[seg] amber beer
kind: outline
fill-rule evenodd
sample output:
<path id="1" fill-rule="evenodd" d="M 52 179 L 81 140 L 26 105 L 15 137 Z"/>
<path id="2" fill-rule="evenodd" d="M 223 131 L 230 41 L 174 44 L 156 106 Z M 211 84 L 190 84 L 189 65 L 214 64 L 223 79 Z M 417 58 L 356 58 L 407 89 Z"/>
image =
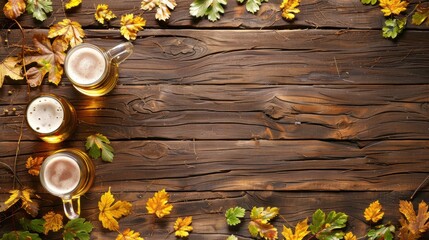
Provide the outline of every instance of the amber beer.
<path id="1" fill-rule="evenodd" d="M 46 158 L 41 167 L 40 174 L 40 180 L 44 188 L 53 195 L 60 197 L 62 199 L 65 215 L 70 219 L 78 218 L 80 214 L 80 196 L 87 192 L 93 183 L 95 174 L 95 169 L 92 161 L 86 153 L 78 149 L 71 148 L 69 149 L 62 149 L 55 152 L 53 154 Z M 73 199 L 77 202 L 76 209 L 73 205 Z"/>
<path id="2" fill-rule="evenodd" d="M 63 141 L 71 135 L 77 126 L 77 115 L 73 106 L 65 99 L 59 96 L 52 94 L 43 94 L 33 99 L 28 105 L 26 111 L 26 119 L 29 126 L 38 137 L 47 142 L 52 143 L 58 143 Z"/>
<path id="3" fill-rule="evenodd" d="M 129 57 L 133 51 L 133 46 L 129 41 L 116 46 L 107 51 L 95 45 L 87 43 L 83 43 L 71 49 L 67 54 L 64 65 L 66 75 L 76 89 L 82 93 L 89 96 L 101 96 L 107 94 L 116 86 L 118 79 L 118 68 L 120 63 L 121 63 Z"/>

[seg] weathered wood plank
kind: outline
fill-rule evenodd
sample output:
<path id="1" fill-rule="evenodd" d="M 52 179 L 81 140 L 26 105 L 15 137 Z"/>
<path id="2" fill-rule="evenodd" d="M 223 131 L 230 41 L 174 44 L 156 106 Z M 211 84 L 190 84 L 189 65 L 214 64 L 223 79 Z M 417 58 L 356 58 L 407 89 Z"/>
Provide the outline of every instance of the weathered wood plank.
<path id="1" fill-rule="evenodd" d="M 56 89 L 45 86 L 40 89 L 44 92 L 52 92 L 66 97 L 77 109 L 80 122 L 79 129 L 72 139 L 80 140 L 95 132 L 107 133 L 111 139 L 138 139 L 145 138 L 182 139 L 321 139 L 348 140 L 403 139 L 428 139 L 429 131 L 428 85 L 408 85 L 404 86 L 386 85 L 340 85 L 298 86 L 294 85 L 274 86 L 248 85 L 203 86 L 156 85 L 152 86 L 119 86 L 109 95 L 97 98 L 91 98 L 78 94 L 71 86 L 62 86 Z M 0 104 L 3 109 L 9 109 L 9 114 L 2 113 L 0 120 L 2 131 L 0 141 L 16 141 L 18 136 L 28 98 L 26 86 L 4 86 L 0 91 L 1 97 Z M 35 140 L 35 137 L 24 124 L 23 140 Z M 30 96 L 35 96 L 39 91 L 32 91 Z M 11 112 L 12 107 L 17 109 L 15 113 Z M 8 90 L 14 93 L 8 95 Z"/>
<path id="2" fill-rule="evenodd" d="M 92 192 L 102 192 L 106 185 L 125 191 L 140 191 L 144 189 L 152 191 L 163 188 L 180 191 L 232 191 L 255 190 L 320 191 L 413 191 L 429 173 L 427 158 L 429 151 L 429 141 L 390 141 L 354 143 L 314 141 L 309 141 L 116 141 L 111 144 L 116 150 L 115 162 L 110 164 L 95 160 L 97 178 Z M 48 151 L 68 146 L 84 149 L 84 141 L 56 145 L 28 142 L 21 143 L 18 165 L 18 175 L 25 185 L 34 185 L 34 178 L 26 174 L 25 161 L 30 156 L 46 155 Z M 1 156 L 3 162 L 12 165 L 15 154 L 16 142 L 7 143 L 3 142 Z M 0 185 L 1 189 L 6 189 L 11 183 L 11 175 L 3 168 L 2 173 L 3 179 Z M 111 174 L 118 170 L 118 174 Z"/>

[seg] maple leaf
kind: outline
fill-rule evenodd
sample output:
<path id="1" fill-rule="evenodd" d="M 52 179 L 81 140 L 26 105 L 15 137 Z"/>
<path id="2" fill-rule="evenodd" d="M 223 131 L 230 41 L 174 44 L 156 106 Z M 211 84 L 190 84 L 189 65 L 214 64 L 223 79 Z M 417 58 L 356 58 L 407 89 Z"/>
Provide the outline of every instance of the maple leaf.
<path id="1" fill-rule="evenodd" d="M 100 201 L 98 203 L 98 207 L 100 212 L 99 215 L 99 221 L 101 221 L 104 228 L 114 231 L 119 230 L 119 224 L 117 220 L 119 218 L 127 215 L 131 213 L 132 204 L 126 201 L 118 201 L 114 203 L 115 200 L 113 196 L 110 191 L 110 186 L 108 192 L 104 193 L 101 197 Z"/>
<path id="2" fill-rule="evenodd" d="M 299 13 L 300 11 L 297 7 L 299 6 L 300 2 L 300 0 L 283 0 L 282 5 L 281 3 L 280 8 L 282 11 L 282 17 L 286 19 L 287 20 L 292 20 L 295 18 L 295 14 Z"/>
<path id="3" fill-rule="evenodd" d="M 344 240 L 357 240 L 357 238 L 352 232 L 347 232 L 349 233 L 346 233 L 345 237 L 344 235 Z"/>
<path id="4" fill-rule="evenodd" d="M 19 58 L 15 57 L 6 57 L 0 64 L 0 88 L 2 87 L 4 80 L 5 76 L 9 76 L 11 79 L 16 80 L 22 80 L 23 78 L 22 74 L 21 73 L 22 65 L 19 64 L 20 62 Z"/>
<path id="5" fill-rule="evenodd" d="M 19 221 L 20 225 L 22 226 L 23 230 L 32 232 L 43 233 L 44 231 L 44 226 L 45 220 L 43 219 L 34 219 L 30 220 L 26 218 L 21 218 Z"/>
<path id="6" fill-rule="evenodd" d="M 64 226 L 63 239 L 66 240 L 73 240 L 77 238 L 77 239 L 82 240 L 89 240 L 90 238 L 90 234 L 93 229 L 93 225 L 85 219 L 83 218 L 77 218 L 66 222 L 68 223 Z"/>
<path id="7" fill-rule="evenodd" d="M 401 225 L 400 238 L 403 239 L 408 239 L 403 236 L 408 236 L 409 239 L 416 239 L 420 238 L 421 234 L 425 232 L 429 229 L 429 218 L 428 205 L 423 201 L 419 204 L 418 209 L 418 213 L 416 214 L 412 203 L 408 201 L 402 201 L 401 199 L 399 210 L 405 218 L 402 217 L 400 221 Z"/>
<path id="8" fill-rule="evenodd" d="M 154 214 L 159 218 L 161 218 L 165 216 L 165 215 L 169 215 L 172 209 L 173 209 L 173 205 L 172 205 L 168 203 L 169 199 L 169 194 L 165 191 L 167 190 L 163 189 L 157 192 L 156 192 L 152 198 L 149 198 L 146 204 L 146 208 L 150 214 Z"/>
<path id="9" fill-rule="evenodd" d="M 44 233 L 45 235 L 50 231 L 56 232 L 61 229 L 63 228 L 63 216 L 52 211 L 49 212 L 43 216 L 44 221 L 45 219 L 44 228 Z"/>
<path id="10" fill-rule="evenodd" d="M 310 226 L 309 226 L 311 233 L 316 235 L 316 238 L 321 240 L 334 239 L 336 238 L 341 239 L 344 235 L 344 233 L 340 231 L 335 231 L 333 230 L 344 228 L 346 225 L 348 217 L 345 213 L 332 211 L 327 215 L 319 208 L 312 216 L 312 222 Z"/>
<path id="11" fill-rule="evenodd" d="M 45 14 L 52 12 L 53 10 L 52 5 L 52 1 L 50 0 L 27 0 L 27 7 L 26 9 L 28 13 L 33 15 L 33 17 L 40 21 L 43 21 L 47 19 L 47 15 Z"/>
<path id="12" fill-rule="evenodd" d="M 368 208 L 365 209 L 364 214 L 366 221 L 371 221 L 374 223 L 375 223 L 382 219 L 384 215 L 384 213 L 382 210 L 382 206 L 379 202 L 378 200 L 370 204 Z"/>
<path id="13" fill-rule="evenodd" d="M 177 4 L 175 0 L 142 0 L 141 3 L 141 9 L 147 11 L 147 10 L 151 10 L 156 7 L 157 7 L 157 9 L 155 17 L 157 20 L 161 20 L 164 21 L 170 18 L 171 13 L 169 9 L 174 10 L 174 9 Z"/>
<path id="14" fill-rule="evenodd" d="M 65 6 L 66 9 L 71 9 L 71 8 L 79 6 L 82 2 L 82 0 L 68 0 L 70 1 L 66 3 Z"/>
<path id="15" fill-rule="evenodd" d="M 429 18 L 429 7 L 426 7 L 426 8 L 420 5 L 418 5 L 417 9 L 416 7 L 416 12 L 413 14 L 412 19 L 412 23 L 415 25 L 420 25 L 426 20 Z M 429 21 L 428 21 L 426 23 L 429 27 Z"/>
<path id="16" fill-rule="evenodd" d="M 146 20 L 143 18 L 139 16 L 134 17 L 134 15 L 132 14 L 126 14 L 121 17 L 121 24 L 120 33 L 128 40 L 135 40 L 137 36 L 138 31 L 142 30 L 143 28 L 146 24 Z"/>
<path id="17" fill-rule="evenodd" d="M 30 188 L 23 188 L 22 190 L 16 189 L 9 191 L 10 195 L 11 194 L 9 198 L 5 202 L 0 204 L 0 212 L 6 211 L 8 209 L 20 200 L 21 200 L 22 204 L 22 208 L 29 214 L 33 217 L 35 217 L 38 213 L 39 208 L 39 204 L 36 202 L 32 200 L 32 198 L 34 194 L 34 190 Z"/>
<path id="18" fill-rule="evenodd" d="M 49 39 L 45 35 L 41 34 L 35 34 L 33 37 L 33 43 L 38 50 L 37 54 L 24 57 L 26 65 L 35 61 L 38 65 L 37 69 L 36 67 L 30 68 L 27 72 L 28 83 L 29 83 L 31 87 L 39 86 L 41 83 L 46 73 L 49 73 L 48 81 L 57 85 L 58 85 L 61 80 L 63 73 L 63 69 L 62 64 L 64 64 L 65 55 L 64 51 L 67 49 L 67 45 L 63 38 L 57 38 L 51 43 Z"/>
<path id="19" fill-rule="evenodd" d="M 11 231 L 11 232 L 3 234 L 2 238 L 0 239 L 5 240 L 42 240 L 38 234 L 36 233 L 31 233 L 27 231 Z"/>
<path id="20" fill-rule="evenodd" d="M 112 19 L 118 17 L 108 8 L 110 7 L 106 4 L 98 4 L 96 8 L 96 10 L 95 15 L 94 13 L 95 18 L 99 23 L 104 24 L 104 20 L 109 21 Z"/>
<path id="21" fill-rule="evenodd" d="M 40 171 L 41 166 L 44 160 L 44 157 L 36 157 L 34 158 L 30 156 L 27 160 L 26 165 L 27 170 L 28 168 L 28 172 L 30 175 L 37 176 L 38 176 Z"/>
<path id="22" fill-rule="evenodd" d="M 368 240 L 393 240 L 393 234 L 395 231 L 395 227 L 392 225 L 379 225 L 374 229 L 370 229 L 367 234 Z"/>
<path id="23" fill-rule="evenodd" d="M 248 226 L 249 231 L 253 237 L 258 237 L 258 235 L 263 238 L 267 240 L 273 240 L 278 238 L 278 230 L 272 225 L 268 222 L 278 215 L 279 209 L 275 207 L 268 207 L 265 209 L 262 207 L 253 207 L 250 215 L 251 221 Z"/>
<path id="24" fill-rule="evenodd" d="M 391 38 L 394 39 L 402 32 L 405 27 L 407 20 L 406 16 L 402 19 L 387 19 L 385 22 L 385 24 L 382 29 L 383 33 L 383 37 L 387 38 Z"/>
<path id="25" fill-rule="evenodd" d="M 113 161 L 114 153 L 113 155 L 114 150 L 112 146 L 110 146 L 110 142 L 108 138 L 103 135 L 99 133 L 93 135 L 91 135 L 87 137 L 87 141 L 86 142 L 85 147 L 88 152 L 89 156 L 95 159 L 99 158 L 101 156 L 102 160 L 106 162 L 111 162 Z"/>
<path id="26" fill-rule="evenodd" d="M 292 229 L 283 226 L 283 230 L 282 233 L 283 237 L 287 240 L 301 240 L 311 231 L 308 231 L 309 226 L 308 225 L 308 219 L 304 219 L 304 220 L 298 223 L 297 224 L 295 228 L 295 233 L 292 232 Z"/>
<path id="27" fill-rule="evenodd" d="M 125 230 L 117 236 L 116 240 L 144 240 L 144 238 L 140 237 L 140 233 L 129 229 L 128 227 L 126 230 Z"/>
<path id="28" fill-rule="evenodd" d="M 179 217 L 175 222 L 174 227 L 175 232 L 175 236 L 180 237 L 187 237 L 189 236 L 189 232 L 193 230 L 193 227 L 189 225 L 193 224 L 192 223 L 192 216 L 190 216 L 183 218 Z"/>
<path id="29" fill-rule="evenodd" d="M 192 16 L 199 17 L 207 16 L 209 20 L 213 22 L 219 19 L 220 19 L 220 13 L 224 14 L 224 9 L 222 5 L 227 5 L 227 0 L 195 0 L 191 3 L 189 11 Z"/>
<path id="30" fill-rule="evenodd" d="M 259 10 L 263 2 L 268 2 L 268 0 L 246 0 L 246 10 L 249 12 L 254 14 L 255 13 Z M 244 3 L 245 0 L 236 0 L 240 3 Z"/>
<path id="31" fill-rule="evenodd" d="M 380 0 L 379 6 L 383 9 L 381 10 L 384 14 L 384 16 L 389 16 L 393 14 L 398 15 L 403 11 L 405 11 L 409 3 L 405 1 L 399 0 Z"/>
<path id="32" fill-rule="evenodd" d="M 362 3 L 367 5 L 372 4 L 370 5 L 374 5 L 379 1 L 377 0 L 361 0 Z"/>
<path id="33" fill-rule="evenodd" d="M 25 11 L 26 5 L 24 0 L 8 0 L 8 1 L 4 6 L 3 11 L 6 17 L 10 19 L 15 19 L 17 18 Z"/>
<path id="34" fill-rule="evenodd" d="M 230 208 L 226 211 L 225 215 L 227 222 L 228 225 L 233 226 L 237 225 L 237 224 L 241 223 L 240 217 L 241 218 L 243 218 L 245 214 L 245 209 L 241 207 L 233 207 L 235 208 Z"/>
<path id="35" fill-rule="evenodd" d="M 231 235 L 225 240 L 238 240 L 238 239 L 235 235 Z"/>
<path id="36" fill-rule="evenodd" d="M 59 36 L 63 36 L 66 43 L 73 47 L 83 42 L 82 38 L 86 35 L 85 34 L 83 30 L 81 25 L 77 22 L 66 18 L 50 27 L 48 34 L 48 38 L 53 38 Z"/>

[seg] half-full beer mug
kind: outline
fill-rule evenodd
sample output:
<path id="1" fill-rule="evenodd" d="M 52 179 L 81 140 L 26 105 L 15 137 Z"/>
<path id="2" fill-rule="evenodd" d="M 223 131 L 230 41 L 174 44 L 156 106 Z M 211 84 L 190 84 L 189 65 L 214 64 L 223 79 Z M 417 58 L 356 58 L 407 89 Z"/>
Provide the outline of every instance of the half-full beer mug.
<path id="1" fill-rule="evenodd" d="M 60 197 L 62 199 L 65 215 L 70 219 L 78 218 L 80 214 L 80 196 L 87 192 L 93 183 L 95 174 L 95 169 L 91 159 L 87 154 L 79 149 L 70 148 L 68 149 L 62 149 L 55 152 L 46 158 L 41 167 L 40 174 L 40 180 L 44 188 L 53 195 Z M 76 208 L 73 205 L 73 200 L 77 201 Z"/>
<path id="2" fill-rule="evenodd" d="M 71 49 L 67 54 L 64 65 L 66 75 L 76 89 L 82 93 L 89 96 L 101 96 L 107 94 L 116 86 L 118 79 L 118 66 L 131 55 L 133 51 L 133 45 L 129 42 L 125 42 L 114 47 L 107 51 L 95 45 L 87 43 L 83 43 Z"/>

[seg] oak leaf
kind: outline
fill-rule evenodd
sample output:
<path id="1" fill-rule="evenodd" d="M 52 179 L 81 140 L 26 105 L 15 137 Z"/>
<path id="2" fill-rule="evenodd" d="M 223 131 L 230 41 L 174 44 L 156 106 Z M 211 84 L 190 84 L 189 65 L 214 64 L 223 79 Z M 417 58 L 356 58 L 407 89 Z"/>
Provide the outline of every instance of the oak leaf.
<path id="1" fill-rule="evenodd" d="M 235 208 L 230 208 L 226 211 L 225 215 L 227 222 L 228 225 L 233 226 L 237 225 L 237 224 L 241 223 L 240 217 L 241 218 L 243 218 L 245 214 L 245 209 L 241 207 L 233 207 Z"/>
<path id="2" fill-rule="evenodd" d="M 44 228 L 44 233 L 45 235 L 50 231 L 56 232 L 63 228 L 63 216 L 52 211 L 49 212 L 43 216 L 44 221 L 45 219 Z"/>
<path id="3" fill-rule="evenodd" d="M 156 192 L 152 198 L 149 198 L 146 204 L 146 208 L 150 214 L 154 214 L 159 218 L 161 218 L 165 216 L 165 215 L 169 215 L 172 209 L 173 209 L 173 205 L 172 205 L 168 203 L 169 199 L 169 194 L 165 191 L 167 190 L 163 189 L 157 192 Z"/>
<path id="4" fill-rule="evenodd" d="M 155 15 L 155 19 L 164 21 L 170 18 L 171 13 L 169 9 L 174 10 L 177 4 L 175 0 L 142 0 L 141 3 L 141 9 L 147 11 L 147 10 L 151 10 L 157 6 L 157 10 Z"/>
<path id="5" fill-rule="evenodd" d="M 8 0 L 8 2 L 4 5 L 3 10 L 4 13 L 7 18 L 11 19 L 15 19 L 19 17 L 25 10 L 26 9 L 26 5 L 24 0 Z"/>
<path id="6" fill-rule="evenodd" d="M 19 58 L 15 57 L 6 57 L 0 64 L 0 88 L 2 87 L 4 80 L 5 76 L 9 76 L 11 79 L 16 80 L 21 80 L 24 78 L 23 77 L 21 73 L 22 65 L 20 65 L 20 62 Z"/>
<path id="7" fill-rule="evenodd" d="M 384 213 L 382 210 L 382 206 L 379 202 L 378 200 L 373 202 L 365 209 L 364 214 L 364 216 L 366 220 L 367 221 L 371 221 L 374 223 L 376 223 L 383 218 L 384 214 Z"/>
<path id="8" fill-rule="evenodd" d="M 189 11 L 192 16 L 196 17 L 200 17 L 207 16 L 209 20 L 213 22 L 219 19 L 220 19 L 220 14 L 225 12 L 224 11 L 224 7 L 222 5 L 226 6 L 227 4 L 227 0 L 195 0 L 191 3 Z"/>
<path id="9" fill-rule="evenodd" d="M 143 18 L 139 16 L 134 16 L 134 14 L 126 14 L 121 17 L 121 24 L 120 33 L 128 40 L 135 40 L 137 36 L 138 31 L 142 30 L 143 28 L 146 24 L 146 20 Z"/>
<path id="10" fill-rule="evenodd" d="M 344 240 L 357 240 L 357 238 L 352 232 L 347 232 L 349 233 L 346 233 L 345 237 L 344 235 Z"/>
<path id="11" fill-rule="evenodd" d="M 300 2 L 300 0 L 283 0 L 281 6 L 280 4 L 280 8 L 282 11 L 282 17 L 286 19 L 287 20 L 292 20 L 295 18 L 295 14 L 299 13 L 300 11 L 297 7 L 299 6 Z"/>
<path id="12" fill-rule="evenodd" d="M 71 8 L 79 6 L 82 2 L 82 0 L 70 0 L 66 3 L 65 4 L 65 8 L 67 9 L 71 9 Z"/>
<path id="13" fill-rule="evenodd" d="M 32 197 L 34 196 L 34 190 L 30 188 L 23 188 L 22 190 L 16 189 L 9 191 L 10 195 L 11 194 L 9 198 L 5 202 L 0 204 L 0 212 L 4 212 L 20 200 L 21 200 L 22 204 L 21 207 L 29 214 L 33 217 L 35 217 L 38 213 L 39 209 L 39 205 L 37 202 L 33 201 Z"/>
<path id="14" fill-rule="evenodd" d="M 144 240 L 144 238 L 140 237 L 140 233 L 129 229 L 128 227 L 126 230 L 125 230 L 116 237 L 116 240 Z"/>
<path id="15" fill-rule="evenodd" d="M 193 229 L 193 227 L 189 225 L 193 224 L 192 223 L 192 216 L 189 216 L 184 218 L 179 217 L 174 224 L 175 236 L 184 238 L 189 236 L 189 231 L 190 233 Z"/>
<path id="16" fill-rule="evenodd" d="M 407 1 L 397 0 L 380 0 L 379 6 L 383 9 L 380 10 L 383 12 L 384 16 L 389 16 L 393 14 L 398 15 L 403 11 L 405 11 L 409 3 Z"/>
<path id="17" fill-rule="evenodd" d="M 268 207 L 265 209 L 262 207 L 253 207 L 250 215 L 251 221 L 248 226 L 249 231 L 252 237 L 258 237 L 258 235 L 263 238 L 267 240 L 273 240 L 278 238 L 278 229 L 268 222 L 278 215 L 279 209 L 275 207 Z"/>
<path id="18" fill-rule="evenodd" d="M 44 157 L 36 157 L 34 158 L 30 156 L 27 160 L 26 165 L 27 170 L 28 168 L 28 172 L 30 175 L 37 176 L 38 176 L 40 171 L 41 166 L 44 160 Z"/>
<path id="19" fill-rule="evenodd" d="M 90 234 L 93 229 L 93 226 L 91 222 L 86 221 L 86 219 L 82 218 L 77 218 L 66 222 L 68 223 L 64 226 L 63 239 L 64 240 L 73 240 L 77 239 L 82 240 L 89 240 L 90 238 Z"/>
<path id="20" fill-rule="evenodd" d="M 26 9 L 29 14 L 32 14 L 33 17 L 40 21 L 43 21 L 47 19 L 47 13 L 49 13 L 53 11 L 52 5 L 52 1 L 50 0 L 27 0 L 27 5 Z"/>
<path id="21" fill-rule="evenodd" d="M 95 18 L 99 23 L 104 24 L 105 20 L 108 21 L 109 21 L 114 18 L 116 18 L 116 15 L 110 10 L 108 5 L 106 4 L 98 4 L 96 8 L 95 15 L 94 13 Z"/>
<path id="22" fill-rule="evenodd" d="M 282 234 L 285 239 L 286 240 L 301 240 L 311 232 L 309 231 L 308 230 L 309 226 L 308 225 L 308 219 L 304 219 L 304 220 L 298 223 L 297 224 L 295 228 L 295 233 L 292 232 L 292 229 L 287 227 L 283 226 L 283 229 Z"/>
<path id="23" fill-rule="evenodd" d="M 425 232 L 429 229 L 429 218 L 428 205 L 423 201 L 419 203 L 417 215 L 414 209 L 413 204 L 408 201 L 400 201 L 400 205 L 399 210 L 403 215 L 400 220 L 401 226 L 400 235 L 400 239 L 417 239 Z M 407 238 L 404 237 L 407 236 Z"/>
<path id="24" fill-rule="evenodd" d="M 101 221 L 104 228 L 114 231 L 119 231 L 119 224 L 117 220 L 119 218 L 127 215 L 131 213 L 132 204 L 126 201 L 119 201 L 115 202 L 115 197 L 110 193 L 110 186 L 108 192 L 104 193 L 101 197 L 100 201 L 98 203 L 98 207 L 100 212 L 99 215 L 99 221 Z"/>
<path id="25" fill-rule="evenodd" d="M 263 2 L 268 2 L 268 0 L 246 0 L 246 10 L 251 13 L 254 14 L 259 10 Z M 244 3 L 245 0 L 236 0 L 240 3 Z"/>
<path id="26" fill-rule="evenodd" d="M 59 36 L 63 36 L 66 43 L 73 47 L 83 42 L 82 38 L 86 35 L 85 34 L 83 30 L 81 25 L 77 22 L 66 18 L 50 27 L 48 34 L 48 38 L 53 38 Z"/>
<path id="27" fill-rule="evenodd" d="M 416 11 L 413 15 L 412 18 L 412 23 L 415 25 L 420 25 L 429 18 L 429 7 L 424 7 L 420 5 L 418 5 L 417 9 L 416 7 Z M 429 27 L 429 21 L 428 21 L 426 23 Z"/>

